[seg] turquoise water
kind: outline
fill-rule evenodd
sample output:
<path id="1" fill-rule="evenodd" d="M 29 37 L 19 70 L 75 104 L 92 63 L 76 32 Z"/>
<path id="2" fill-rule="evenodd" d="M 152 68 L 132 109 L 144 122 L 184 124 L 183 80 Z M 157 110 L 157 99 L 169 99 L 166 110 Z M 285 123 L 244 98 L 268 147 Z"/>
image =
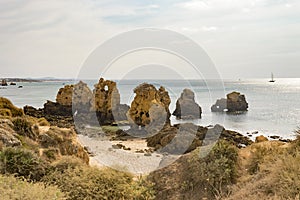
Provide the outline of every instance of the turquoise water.
<path id="1" fill-rule="evenodd" d="M 172 100 L 170 107 L 171 113 L 175 108 L 176 101 L 183 89 L 188 87 L 194 91 L 196 95 L 196 100 L 203 109 L 202 119 L 191 121 L 197 124 L 205 126 L 218 123 L 229 129 L 244 133 L 258 131 L 261 135 L 278 135 L 288 139 L 294 137 L 294 131 L 300 124 L 300 79 L 277 79 L 275 83 L 270 83 L 265 79 L 258 79 L 256 80 L 223 80 L 224 88 L 219 84 L 214 84 L 214 81 L 208 81 L 208 82 L 192 80 L 188 81 L 170 80 L 126 80 L 118 81 L 118 86 L 121 96 L 121 103 L 130 104 L 134 96 L 133 89 L 139 84 L 145 82 L 152 83 L 157 86 L 162 85 L 167 89 Z M 35 107 L 42 107 L 46 100 L 55 101 L 56 94 L 58 89 L 73 82 L 42 82 L 38 83 L 19 83 L 15 86 L 1 87 L 0 91 L 0 95 L 8 98 L 17 106 L 22 107 L 25 105 L 31 105 Z M 239 115 L 231 115 L 220 113 L 210 113 L 210 106 L 215 103 L 216 98 L 222 98 L 228 93 L 234 91 L 238 91 L 246 95 L 246 99 L 249 104 L 249 112 Z M 91 89 L 97 81 L 86 81 Z M 171 122 L 176 123 L 181 122 L 172 117 Z M 18 85 L 22 85 L 24 87 L 18 90 Z"/>

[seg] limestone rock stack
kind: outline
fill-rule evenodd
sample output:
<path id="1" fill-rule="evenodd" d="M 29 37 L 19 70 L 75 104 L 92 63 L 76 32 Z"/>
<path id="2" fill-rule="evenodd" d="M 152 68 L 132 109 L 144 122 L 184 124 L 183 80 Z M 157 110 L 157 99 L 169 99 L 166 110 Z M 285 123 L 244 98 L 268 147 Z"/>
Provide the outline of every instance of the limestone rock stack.
<path id="1" fill-rule="evenodd" d="M 184 89 L 176 103 L 176 108 L 172 115 L 176 116 L 177 119 L 194 119 L 201 118 L 202 110 L 200 106 L 195 102 L 195 95 L 193 91 L 189 89 Z"/>
<path id="2" fill-rule="evenodd" d="M 102 78 L 100 78 L 99 82 L 94 86 L 92 104 L 93 106 L 92 110 L 97 112 L 96 113 L 97 117 L 100 124 L 108 124 L 113 122 L 114 121 L 118 121 L 125 120 L 126 118 L 126 112 L 128 111 L 129 107 L 126 105 L 120 104 L 120 96 L 119 91 L 118 91 L 116 82 L 109 80 L 105 80 Z"/>
<path id="3" fill-rule="evenodd" d="M 157 90 L 152 84 L 143 83 L 134 89 L 135 97 L 131 104 L 131 106 L 127 114 L 129 122 L 132 128 L 143 127 L 149 130 L 152 129 L 160 129 L 165 125 L 170 123 L 170 116 L 169 105 L 171 101 L 167 91 L 162 86 Z"/>
<path id="4" fill-rule="evenodd" d="M 232 112 L 240 112 L 247 111 L 248 107 L 248 104 L 246 100 L 245 95 L 243 95 L 238 92 L 233 92 L 228 94 L 227 95 L 227 99 L 222 98 L 222 99 L 217 100 L 215 104 L 211 107 L 211 111 L 214 112 L 225 112 L 223 111 Z"/>

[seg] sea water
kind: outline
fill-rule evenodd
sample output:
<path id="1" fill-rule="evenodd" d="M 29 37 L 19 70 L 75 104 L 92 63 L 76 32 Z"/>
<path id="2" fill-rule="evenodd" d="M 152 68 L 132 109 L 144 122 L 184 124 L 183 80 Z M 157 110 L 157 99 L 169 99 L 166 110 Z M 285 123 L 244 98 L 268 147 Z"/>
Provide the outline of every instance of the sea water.
<path id="1" fill-rule="evenodd" d="M 227 129 L 234 130 L 246 135 L 248 133 L 259 132 L 253 136 L 264 135 L 268 136 L 275 135 L 281 136 L 284 138 L 292 138 L 296 135 L 294 132 L 300 124 L 300 79 L 277 79 L 275 83 L 270 83 L 265 79 L 256 79 L 254 80 L 223 80 L 221 86 L 219 81 L 215 84 L 216 80 L 209 80 L 205 81 L 199 80 L 123 80 L 117 81 L 118 87 L 121 97 L 121 103 L 130 104 L 134 97 L 133 89 L 139 84 L 145 82 L 154 84 L 157 88 L 161 85 L 167 89 L 171 98 L 170 111 L 173 112 L 175 108 L 177 99 L 184 88 L 189 88 L 195 92 L 195 100 L 202 108 L 202 118 L 197 120 L 178 120 L 173 116 L 170 118 L 172 123 L 192 122 L 199 125 L 206 126 L 218 124 L 222 125 Z M 0 95 L 9 99 L 17 106 L 22 107 L 26 105 L 30 105 L 36 107 L 43 107 L 43 104 L 48 100 L 54 101 L 58 90 L 66 84 L 74 84 L 74 82 L 50 81 L 46 82 L 17 83 L 17 86 L 0 87 Z M 224 98 L 226 94 L 233 91 L 237 91 L 245 95 L 246 99 L 249 104 L 249 108 L 247 112 L 237 115 L 222 113 L 212 113 L 210 107 L 216 102 L 217 98 Z M 92 90 L 94 85 L 98 82 L 95 80 L 87 80 L 86 82 Z M 20 84 L 24 88 L 17 88 Z"/>

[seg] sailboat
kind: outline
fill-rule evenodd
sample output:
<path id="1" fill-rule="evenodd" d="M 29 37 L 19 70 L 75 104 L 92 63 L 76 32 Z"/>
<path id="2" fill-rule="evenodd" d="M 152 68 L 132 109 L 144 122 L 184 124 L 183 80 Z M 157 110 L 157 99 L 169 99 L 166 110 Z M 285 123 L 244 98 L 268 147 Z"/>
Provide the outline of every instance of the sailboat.
<path id="1" fill-rule="evenodd" d="M 271 73 L 271 80 L 268 82 L 275 82 L 273 73 Z"/>

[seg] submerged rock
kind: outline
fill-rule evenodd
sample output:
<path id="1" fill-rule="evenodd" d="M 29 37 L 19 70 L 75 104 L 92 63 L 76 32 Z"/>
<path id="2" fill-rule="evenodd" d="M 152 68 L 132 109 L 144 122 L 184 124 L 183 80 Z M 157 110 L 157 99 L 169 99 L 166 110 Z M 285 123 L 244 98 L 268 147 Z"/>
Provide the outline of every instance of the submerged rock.
<path id="1" fill-rule="evenodd" d="M 184 89 L 176 103 L 176 108 L 172 115 L 176 116 L 177 119 L 194 119 L 201 118 L 202 110 L 200 106 L 195 102 L 195 96 L 194 92 L 189 89 Z"/>
<path id="2" fill-rule="evenodd" d="M 222 99 L 217 100 L 215 104 L 211 107 L 211 111 L 214 112 L 225 112 L 223 111 L 232 112 L 238 112 L 247 111 L 248 108 L 248 104 L 246 100 L 245 95 L 243 95 L 238 92 L 233 92 L 229 94 L 227 94 L 227 99 L 222 98 Z"/>
<path id="3" fill-rule="evenodd" d="M 148 132 L 154 132 L 163 128 L 166 124 L 170 124 L 170 116 L 169 105 L 171 101 L 167 91 L 162 86 L 157 90 L 152 84 L 143 83 L 134 89 L 135 96 L 133 102 L 132 100 L 131 106 L 127 114 L 128 120 L 132 129 L 141 128 L 145 129 Z"/>

